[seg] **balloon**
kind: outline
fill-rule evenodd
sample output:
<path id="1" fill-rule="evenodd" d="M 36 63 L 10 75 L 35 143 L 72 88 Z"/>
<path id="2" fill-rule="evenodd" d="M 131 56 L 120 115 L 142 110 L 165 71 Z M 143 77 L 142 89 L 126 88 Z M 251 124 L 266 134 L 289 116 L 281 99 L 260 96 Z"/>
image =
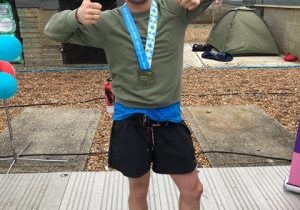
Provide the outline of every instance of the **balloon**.
<path id="1" fill-rule="evenodd" d="M 13 61 L 15 60 L 21 55 L 22 51 L 22 46 L 20 42 L 15 36 L 11 35 L 0 35 L 0 60 L 9 61 Z"/>
<path id="2" fill-rule="evenodd" d="M 4 61 L 0 61 L 0 72 L 5 72 L 11 74 L 12 76 L 16 76 L 16 72 L 14 66 L 8 62 Z"/>
<path id="3" fill-rule="evenodd" d="M 0 72 L 0 99 L 8 99 L 14 95 L 17 91 L 18 87 L 18 82 L 16 78 L 9 74 L 4 72 Z"/>

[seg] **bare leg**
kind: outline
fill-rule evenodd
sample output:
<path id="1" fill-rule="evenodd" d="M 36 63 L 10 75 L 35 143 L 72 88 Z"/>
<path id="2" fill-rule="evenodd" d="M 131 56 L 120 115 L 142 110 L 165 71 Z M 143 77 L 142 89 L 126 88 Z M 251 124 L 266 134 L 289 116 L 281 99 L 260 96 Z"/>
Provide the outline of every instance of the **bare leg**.
<path id="1" fill-rule="evenodd" d="M 149 184 L 150 175 L 150 171 L 141 177 L 137 178 L 129 178 L 129 188 L 130 190 L 128 202 L 129 202 L 129 209 L 132 210 L 146 210 L 148 209 L 147 200 L 147 196 Z"/>
<path id="2" fill-rule="evenodd" d="M 203 186 L 199 179 L 196 169 L 192 172 L 187 174 L 172 174 L 171 176 L 178 188 L 180 192 L 179 205 L 179 209 L 182 210 L 199 210 L 200 208 L 200 199 L 203 192 Z"/>

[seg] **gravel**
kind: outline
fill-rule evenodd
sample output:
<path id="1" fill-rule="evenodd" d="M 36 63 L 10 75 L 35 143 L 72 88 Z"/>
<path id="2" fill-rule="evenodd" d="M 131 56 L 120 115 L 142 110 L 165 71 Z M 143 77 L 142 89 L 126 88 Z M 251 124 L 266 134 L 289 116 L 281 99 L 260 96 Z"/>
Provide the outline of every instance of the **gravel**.
<path id="1" fill-rule="evenodd" d="M 295 136 L 297 128 L 297 122 L 300 117 L 300 69 L 282 70 L 275 69 L 245 70 L 202 70 L 188 69 L 183 73 L 184 84 L 182 96 L 182 105 L 185 106 L 209 105 L 214 106 L 232 104 L 255 104 L 265 111 L 268 115 L 278 121 L 290 131 Z M 103 97 L 103 89 L 106 79 L 109 75 L 109 71 L 85 71 L 87 72 L 41 73 L 24 73 L 17 76 L 20 86 L 18 93 L 15 97 L 9 100 L 9 104 L 13 106 L 36 105 L 41 108 L 40 104 L 50 104 L 45 106 L 87 108 L 93 108 L 100 109 L 102 113 L 94 140 L 91 148 L 91 152 L 99 152 L 108 151 L 109 142 L 112 119 L 110 115 L 106 112 Z M 94 155 L 89 158 L 86 165 L 86 170 L 97 171 L 105 170 L 107 163 L 107 155 Z M 6 126 L 6 119 L 3 107 L 0 111 L 0 133 Z M 199 166 L 208 167 L 210 166 L 205 156 L 202 154 L 197 156 Z M 12 107 L 10 110 L 13 118 L 17 117 L 25 107 Z M 201 147 L 194 137 L 194 143 L 197 153 L 201 153 Z"/>
<path id="2" fill-rule="evenodd" d="M 206 43 L 207 39 L 212 28 L 212 25 L 210 24 L 205 25 L 199 24 L 193 24 L 188 26 L 186 31 L 185 42 Z"/>

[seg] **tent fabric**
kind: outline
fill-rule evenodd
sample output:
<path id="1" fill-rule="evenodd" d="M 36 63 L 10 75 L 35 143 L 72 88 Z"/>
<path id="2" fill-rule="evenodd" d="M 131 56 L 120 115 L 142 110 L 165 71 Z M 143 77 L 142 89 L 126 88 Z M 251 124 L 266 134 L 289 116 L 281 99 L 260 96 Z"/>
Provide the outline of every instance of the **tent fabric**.
<path id="1" fill-rule="evenodd" d="M 275 39 L 272 33 L 265 22 L 255 13 L 255 11 L 246 7 L 241 7 L 233 9 L 223 16 L 219 21 L 214 27 L 211 32 L 208 40 L 208 44 L 212 45 L 216 50 L 221 51 L 227 52 L 234 56 L 243 55 L 279 55 L 280 51 L 277 44 Z"/>

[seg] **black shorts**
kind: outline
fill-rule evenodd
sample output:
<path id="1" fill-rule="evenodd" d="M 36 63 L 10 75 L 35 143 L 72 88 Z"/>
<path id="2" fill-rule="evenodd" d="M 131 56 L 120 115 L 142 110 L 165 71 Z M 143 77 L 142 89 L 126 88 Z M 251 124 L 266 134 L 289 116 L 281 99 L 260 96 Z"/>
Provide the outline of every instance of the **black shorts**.
<path id="1" fill-rule="evenodd" d="M 183 121 L 179 123 L 165 122 L 158 122 L 152 121 L 143 115 L 135 115 L 127 119 L 113 122 L 111 136 L 108 162 L 110 167 L 118 170 L 128 177 L 135 178 L 142 176 L 150 170 L 151 166 L 154 172 L 162 174 L 182 174 L 192 172 L 196 167 L 195 151 L 193 145 L 190 131 L 186 124 Z"/>

